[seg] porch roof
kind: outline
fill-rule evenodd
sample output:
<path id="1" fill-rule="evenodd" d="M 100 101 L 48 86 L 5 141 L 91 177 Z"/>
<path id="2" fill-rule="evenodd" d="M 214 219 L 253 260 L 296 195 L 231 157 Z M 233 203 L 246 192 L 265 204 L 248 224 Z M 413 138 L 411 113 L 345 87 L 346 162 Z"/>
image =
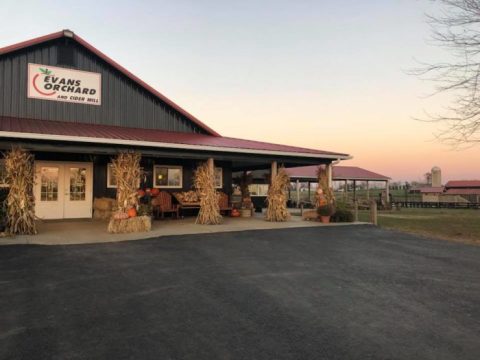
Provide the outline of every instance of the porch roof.
<path id="1" fill-rule="evenodd" d="M 358 167 L 352 166 L 333 166 L 332 175 L 333 180 L 338 180 L 381 181 L 385 181 L 390 180 L 390 177 L 373 172 L 369 170 Z M 302 167 L 288 168 L 286 169 L 287 173 L 292 179 L 296 179 L 308 181 L 317 181 L 317 170 L 318 166 L 300 166 Z"/>
<path id="2" fill-rule="evenodd" d="M 347 159 L 351 157 L 347 154 L 255 141 L 219 136 L 211 136 L 202 134 L 135 128 L 56 121 L 9 117 L 0 117 L 0 137 L 10 138 L 85 143 L 122 145 L 142 147 L 169 148 L 187 150 L 228 152 L 250 154 L 288 156 L 325 159 Z"/>

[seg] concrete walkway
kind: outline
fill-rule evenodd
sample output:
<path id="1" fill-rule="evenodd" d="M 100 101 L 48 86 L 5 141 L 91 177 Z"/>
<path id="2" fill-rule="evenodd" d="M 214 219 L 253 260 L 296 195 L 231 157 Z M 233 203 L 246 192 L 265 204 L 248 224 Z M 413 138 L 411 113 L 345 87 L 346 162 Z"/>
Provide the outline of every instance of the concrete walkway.
<path id="1" fill-rule="evenodd" d="M 152 226 L 152 230 L 148 232 L 125 234 L 111 234 L 107 232 L 107 221 L 85 219 L 79 220 L 39 221 L 37 225 L 38 235 L 25 235 L 12 237 L 0 238 L 0 245 L 28 244 L 47 245 L 66 245 L 113 242 L 151 238 L 156 238 L 162 236 L 213 233 L 252 230 L 296 228 L 323 226 L 332 226 L 353 225 L 349 223 L 324 224 L 313 221 L 303 221 L 300 216 L 292 216 L 289 222 L 268 222 L 264 220 L 263 214 L 257 214 L 251 218 L 238 218 L 224 217 L 223 223 L 219 225 L 203 225 L 195 224 L 195 217 L 176 220 L 154 220 Z"/>
<path id="2" fill-rule="evenodd" d="M 12 237 L 0 238 L 0 245 L 21 245 L 25 244 L 48 245 L 66 245 L 100 243 L 156 238 L 161 236 L 180 235 L 201 234 L 236 231 L 299 228 L 317 226 L 332 226 L 355 225 L 351 223 L 324 224 L 314 221 L 305 221 L 299 216 L 292 216 L 289 222 L 271 222 L 265 221 L 262 214 L 257 214 L 251 218 L 238 218 L 224 217 L 223 223 L 219 225 L 203 225 L 195 224 L 195 217 L 176 220 L 155 220 L 152 224 L 152 230 L 148 232 L 125 234 L 111 234 L 107 232 L 107 222 L 99 220 L 75 220 L 41 221 L 37 222 L 38 235 L 24 235 Z"/>

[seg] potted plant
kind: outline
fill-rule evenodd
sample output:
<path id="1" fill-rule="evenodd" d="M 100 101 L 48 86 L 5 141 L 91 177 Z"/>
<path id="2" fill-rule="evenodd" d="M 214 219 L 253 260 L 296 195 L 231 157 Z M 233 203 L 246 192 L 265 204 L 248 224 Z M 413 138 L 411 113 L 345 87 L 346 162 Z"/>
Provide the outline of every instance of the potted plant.
<path id="1" fill-rule="evenodd" d="M 331 216 L 333 215 L 335 211 L 333 205 L 331 204 L 326 204 L 322 205 L 317 208 L 317 212 L 320 218 L 320 221 L 323 223 L 329 223 L 330 221 Z"/>

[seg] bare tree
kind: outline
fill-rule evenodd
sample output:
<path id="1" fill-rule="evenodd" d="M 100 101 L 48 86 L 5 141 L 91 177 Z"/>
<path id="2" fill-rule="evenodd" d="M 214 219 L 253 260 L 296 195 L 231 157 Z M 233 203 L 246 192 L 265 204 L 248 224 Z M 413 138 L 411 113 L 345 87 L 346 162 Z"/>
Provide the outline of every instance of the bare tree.
<path id="1" fill-rule="evenodd" d="M 446 49 L 452 56 L 452 61 L 432 64 L 422 64 L 421 68 L 413 71 L 416 75 L 434 81 L 436 89 L 435 94 L 443 92 L 451 93 L 453 97 L 452 101 L 441 115 L 429 115 L 428 121 L 438 122 L 442 125 L 440 131 L 436 134 L 439 139 L 454 146 L 480 143 L 480 87 L 479 83 L 480 71 L 480 0 L 436 0 L 441 6 L 439 13 L 434 15 L 427 15 L 428 21 L 432 29 L 432 36 L 434 43 Z"/>

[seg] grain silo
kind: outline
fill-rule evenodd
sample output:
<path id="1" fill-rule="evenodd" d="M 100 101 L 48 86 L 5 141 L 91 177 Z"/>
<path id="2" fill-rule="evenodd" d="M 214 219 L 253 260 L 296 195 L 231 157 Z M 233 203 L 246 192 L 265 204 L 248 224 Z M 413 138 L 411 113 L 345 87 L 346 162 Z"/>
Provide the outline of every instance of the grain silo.
<path id="1" fill-rule="evenodd" d="M 432 182 L 431 186 L 434 187 L 440 187 L 442 186 L 441 175 L 441 170 L 439 167 L 435 166 L 431 169 L 432 178 Z"/>

